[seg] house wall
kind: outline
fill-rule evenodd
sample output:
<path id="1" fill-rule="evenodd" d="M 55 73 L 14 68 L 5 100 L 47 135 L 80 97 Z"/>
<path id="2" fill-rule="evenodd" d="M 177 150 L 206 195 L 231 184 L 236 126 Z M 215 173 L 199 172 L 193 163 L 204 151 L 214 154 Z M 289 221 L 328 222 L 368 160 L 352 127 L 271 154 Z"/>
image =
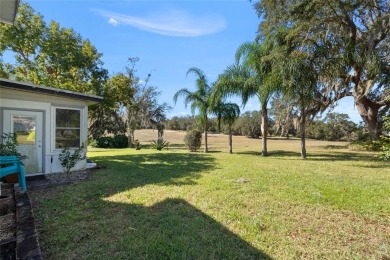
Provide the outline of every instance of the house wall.
<path id="1" fill-rule="evenodd" d="M 10 109 L 14 110 L 37 111 L 43 112 L 43 165 L 42 169 L 43 173 L 54 173 L 63 171 L 58 157 L 62 149 L 55 149 L 55 124 L 54 120 L 56 107 L 63 108 L 80 109 L 81 113 L 80 139 L 83 144 L 87 141 L 88 107 L 86 101 L 60 97 L 38 93 L 34 93 L 2 88 L 0 88 L 0 130 L 2 135 L 4 132 L 3 120 L 4 112 L 2 111 Z M 73 170 L 78 170 L 85 169 L 86 161 L 84 160 L 76 165 Z"/>

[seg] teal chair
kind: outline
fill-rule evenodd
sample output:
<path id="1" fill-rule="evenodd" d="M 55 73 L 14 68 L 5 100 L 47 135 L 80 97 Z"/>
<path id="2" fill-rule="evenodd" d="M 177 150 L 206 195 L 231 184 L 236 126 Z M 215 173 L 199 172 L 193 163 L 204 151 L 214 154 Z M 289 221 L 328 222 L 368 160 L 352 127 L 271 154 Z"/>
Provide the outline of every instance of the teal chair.
<path id="1" fill-rule="evenodd" d="M 18 157 L 14 156 L 0 156 L 0 164 L 2 168 L 0 168 L 0 178 L 1 178 L 8 175 L 16 173 L 18 174 L 19 186 L 24 190 L 22 191 L 27 191 L 26 184 L 25 172 L 24 167 L 21 163 L 20 159 Z M 3 165 L 7 165 L 8 166 L 3 166 Z"/>

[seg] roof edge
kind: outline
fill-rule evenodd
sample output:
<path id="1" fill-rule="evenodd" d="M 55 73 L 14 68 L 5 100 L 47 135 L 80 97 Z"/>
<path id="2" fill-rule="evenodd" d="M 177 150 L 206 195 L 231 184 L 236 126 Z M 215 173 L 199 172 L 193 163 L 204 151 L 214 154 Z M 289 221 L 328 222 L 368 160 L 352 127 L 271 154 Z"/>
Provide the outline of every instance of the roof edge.
<path id="1" fill-rule="evenodd" d="M 51 95 L 81 100 L 88 101 L 90 102 L 90 105 L 103 102 L 103 97 L 71 91 L 56 88 L 46 87 L 29 83 L 24 82 L 20 82 L 8 79 L 0 78 L 0 87 L 4 87 L 12 89 L 31 92 L 36 93 L 41 93 Z"/>

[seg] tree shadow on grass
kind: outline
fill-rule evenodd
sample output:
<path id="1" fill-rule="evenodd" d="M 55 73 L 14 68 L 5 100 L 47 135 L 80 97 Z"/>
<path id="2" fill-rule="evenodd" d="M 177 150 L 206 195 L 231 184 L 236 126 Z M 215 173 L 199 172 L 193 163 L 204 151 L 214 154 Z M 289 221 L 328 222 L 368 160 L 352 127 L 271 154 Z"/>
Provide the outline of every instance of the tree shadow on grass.
<path id="1" fill-rule="evenodd" d="M 261 152 L 255 151 L 238 151 L 240 152 L 235 152 L 235 154 L 250 155 L 261 156 Z"/>
<path id="2" fill-rule="evenodd" d="M 300 157 L 300 153 L 296 152 L 279 150 L 272 150 L 274 151 L 269 151 L 267 157 Z M 242 152 L 237 152 L 237 154 L 249 155 L 262 156 L 262 153 L 259 151 L 240 151 Z"/>
<path id="3" fill-rule="evenodd" d="M 321 148 L 328 149 L 346 149 L 348 148 L 348 144 L 345 144 L 341 145 L 331 145 L 321 146 Z"/>
<path id="4" fill-rule="evenodd" d="M 314 161 L 357 161 L 372 162 L 379 161 L 378 159 L 372 156 L 368 156 L 363 154 L 350 152 L 345 152 L 339 153 L 334 152 L 330 153 L 313 153 L 312 155 L 308 156 L 308 159 Z"/>
<path id="5" fill-rule="evenodd" d="M 106 168 L 106 172 L 103 178 L 107 178 L 110 182 L 110 186 L 116 190 L 126 190 L 139 187 L 150 184 L 163 185 L 188 185 L 195 184 L 195 180 L 201 176 L 201 171 L 210 170 L 214 168 L 214 157 L 205 154 L 185 153 L 170 153 L 158 152 L 160 153 L 146 154 L 113 155 L 113 157 L 101 156 L 96 156 L 92 158 L 98 165 L 102 165 Z"/>
<path id="6" fill-rule="evenodd" d="M 187 146 L 183 143 L 184 144 L 169 144 L 168 148 L 169 147 L 170 148 L 181 148 L 185 149 L 186 147 Z"/>
<path id="7" fill-rule="evenodd" d="M 352 152 L 335 152 L 323 153 L 313 152 L 307 151 L 307 160 L 314 161 L 353 161 L 376 162 L 381 162 L 377 157 L 369 156 L 365 154 L 358 153 Z M 285 157 L 282 159 L 290 159 L 288 157 L 300 158 L 301 156 L 300 152 L 289 151 L 279 150 L 273 150 L 268 152 L 268 157 Z M 236 152 L 238 154 L 261 156 L 261 152 L 253 151 L 245 151 L 241 152 Z"/>
<path id="8" fill-rule="evenodd" d="M 96 172 L 91 180 L 75 185 L 64 187 L 59 190 L 42 191 L 45 195 L 45 199 L 41 201 L 42 205 L 37 211 L 44 224 L 39 230 L 45 256 L 54 259 L 76 257 L 81 258 L 118 259 L 272 259 L 268 255 L 257 249 L 206 214 L 184 200 L 180 198 L 167 198 L 150 206 L 131 202 L 131 193 L 115 196 L 116 194 L 150 184 L 167 186 L 172 185 L 193 185 L 203 172 L 214 168 L 214 158 L 206 154 L 178 153 L 157 153 L 149 154 L 114 155 L 110 157 L 96 156 L 92 158 L 99 164 L 103 164 L 106 168 Z"/>
<path id="9" fill-rule="evenodd" d="M 119 226 L 117 221 L 111 221 L 107 224 L 112 225 L 115 238 L 115 244 L 108 245 L 103 251 L 117 251 L 126 248 L 122 253 L 121 257 L 132 259 L 138 259 L 142 258 L 149 259 L 271 259 L 268 255 L 258 250 L 207 215 L 182 199 L 169 198 L 149 207 L 132 204 L 106 202 L 105 208 L 113 210 L 119 210 L 124 216 Z"/>

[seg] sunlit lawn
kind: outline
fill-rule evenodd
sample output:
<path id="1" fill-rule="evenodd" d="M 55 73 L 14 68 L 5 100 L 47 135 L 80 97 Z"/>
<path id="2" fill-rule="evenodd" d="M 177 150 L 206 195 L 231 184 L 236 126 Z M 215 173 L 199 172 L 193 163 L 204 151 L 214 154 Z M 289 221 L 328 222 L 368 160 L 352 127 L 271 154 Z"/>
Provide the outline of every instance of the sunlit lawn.
<path id="1" fill-rule="evenodd" d="M 166 131 L 164 137 L 171 142 L 170 149 L 159 152 L 145 148 L 138 151 L 131 149 L 113 150 L 91 149 L 87 156 L 105 168 L 93 172 L 88 180 L 80 183 L 50 190 L 33 192 L 41 247 L 47 259 L 214 259 L 248 259 L 269 258 L 283 259 L 300 258 L 320 259 L 365 258 L 379 259 L 390 257 L 390 166 L 377 160 L 374 154 L 348 150 L 345 143 L 308 141 L 308 160 L 301 160 L 299 156 L 299 141 L 274 138 L 269 141 L 270 156 L 264 158 L 259 155 L 261 141 L 239 137 L 234 138 L 233 156 L 227 153 L 227 136 L 210 135 L 211 153 L 189 153 L 182 146 L 183 133 Z M 136 136 L 145 145 L 157 137 L 157 132 L 139 131 Z"/>

